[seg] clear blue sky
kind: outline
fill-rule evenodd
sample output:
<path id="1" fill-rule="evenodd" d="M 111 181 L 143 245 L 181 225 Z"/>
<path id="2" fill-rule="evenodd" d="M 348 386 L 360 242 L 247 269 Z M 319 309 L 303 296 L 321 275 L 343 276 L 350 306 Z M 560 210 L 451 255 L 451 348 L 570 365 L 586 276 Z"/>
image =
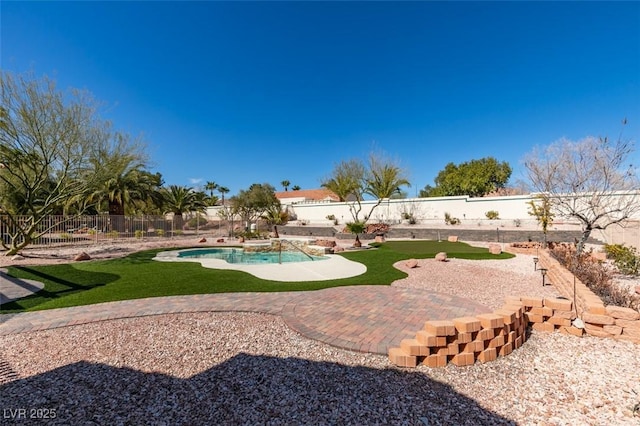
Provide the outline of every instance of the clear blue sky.
<path id="1" fill-rule="evenodd" d="M 210 180 L 231 188 L 231 195 L 253 183 L 271 182 L 279 190 L 282 179 L 306 189 L 317 188 L 338 161 L 357 157 L 365 158 L 372 149 L 383 150 L 409 171 L 412 195 L 429 183 L 448 162 L 458 163 L 491 155 L 513 166 L 513 181 L 522 176 L 521 157 L 535 145 L 545 145 L 563 137 L 575 140 L 591 135 L 617 137 L 624 117 L 629 119 L 624 135 L 640 143 L 640 2 L 255 2 L 1 2 L 1 65 L 4 70 L 52 76 L 61 88 L 86 88 L 107 105 L 102 117 L 112 120 L 117 128 L 135 136 L 143 132 L 153 164 L 151 170 L 161 172 L 167 184 L 198 186 Z"/>

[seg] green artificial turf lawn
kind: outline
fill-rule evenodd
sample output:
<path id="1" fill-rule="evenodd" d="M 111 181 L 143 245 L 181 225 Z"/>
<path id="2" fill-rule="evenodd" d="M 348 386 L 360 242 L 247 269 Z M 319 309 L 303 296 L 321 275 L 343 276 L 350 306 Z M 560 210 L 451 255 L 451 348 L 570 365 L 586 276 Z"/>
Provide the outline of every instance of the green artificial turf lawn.
<path id="1" fill-rule="evenodd" d="M 3 305 L 1 313 L 48 309 L 84 305 L 112 301 L 161 296 L 237 292 L 273 292 L 314 290 L 331 287 L 351 285 L 388 285 L 394 281 L 407 276 L 392 266 L 397 261 L 412 258 L 433 258 L 436 253 L 444 251 L 451 258 L 480 259 L 504 259 L 514 256 L 510 254 L 491 255 L 487 249 L 472 247 L 464 243 L 425 241 L 392 241 L 374 245 L 377 249 L 348 252 L 341 254 L 346 258 L 367 265 L 367 272 L 359 276 L 328 281 L 286 282 L 263 280 L 244 272 L 203 268 L 199 263 L 159 262 L 151 260 L 157 252 L 175 249 L 157 249 L 135 253 L 121 259 L 43 266 L 9 267 L 10 276 L 44 282 L 45 288 L 34 295 Z"/>

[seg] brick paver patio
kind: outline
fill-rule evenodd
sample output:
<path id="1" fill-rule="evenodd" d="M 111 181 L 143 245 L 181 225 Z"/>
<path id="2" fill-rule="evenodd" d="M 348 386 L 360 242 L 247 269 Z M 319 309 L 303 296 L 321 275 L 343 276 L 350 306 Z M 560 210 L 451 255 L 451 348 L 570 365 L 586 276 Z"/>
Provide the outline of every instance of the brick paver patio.
<path id="1" fill-rule="evenodd" d="M 351 286 L 304 292 L 266 293 L 233 293 L 149 298 L 41 311 L 0 315 L 0 335 L 4 335 L 69 326 L 114 319 L 173 313 L 200 312 L 259 312 L 282 316 L 287 325 L 304 336 L 338 347 L 356 351 L 387 354 L 389 348 L 399 346 L 402 338 L 412 338 L 427 320 L 439 320 L 490 312 L 489 308 L 464 298 L 422 290 L 381 286 Z"/>

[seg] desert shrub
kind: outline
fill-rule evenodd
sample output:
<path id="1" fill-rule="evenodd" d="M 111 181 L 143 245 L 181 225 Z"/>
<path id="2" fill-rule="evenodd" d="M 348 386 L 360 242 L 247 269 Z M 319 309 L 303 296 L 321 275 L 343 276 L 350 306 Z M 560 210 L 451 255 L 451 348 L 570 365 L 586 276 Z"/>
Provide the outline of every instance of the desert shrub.
<path id="1" fill-rule="evenodd" d="M 551 254 L 555 258 L 566 268 L 571 272 L 584 284 L 588 287 L 601 298 L 605 305 L 615 305 L 640 310 L 640 297 L 634 296 L 625 289 L 618 286 L 612 281 L 613 275 L 613 271 L 601 262 L 594 259 L 591 255 L 591 251 L 582 253 L 577 256 L 575 245 L 566 244 L 554 244 L 550 249 Z"/>
<path id="2" fill-rule="evenodd" d="M 191 218 L 187 223 L 187 224 L 186 228 L 191 229 L 193 229 L 205 226 L 208 222 L 207 219 L 203 217 L 198 215 L 198 216 Z"/>
<path id="3" fill-rule="evenodd" d="M 636 276 L 640 274 L 640 257 L 634 247 L 629 247 L 619 244 L 605 244 L 604 250 L 608 258 L 613 260 L 616 267 L 623 274 Z"/>
<path id="4" fill-rule="evenodd" d="M 451 225 L 457 225 L 461 223 L 460 219 L 458 218 L 453 217 L 447 212 L 444 213 L 445 222 L 446 224 Z"/>
<path id="5" fill-rule="evenodd" d="M 137 239 L 141 239 L 143 237 L 144 233 L 144 231 L 140 230 L 136 230 L 134 233 L 134 237 Z"/>
<path id="6" fill-rule="evenodd" d="M 60 233 L 60 238 L 64 240 L 68 240 L 72 239 L 71 235 L 68 233 L 62 233 L 61 235 Z"/>
<path id="7" fill-rule="evenodd" d="M 118 238 L 119 234 L 119 232 L 115 230 L 111 230 L 113 231 L 110 231 L 105 234 L 107 238 Z"/>
<path id="8" fill-rule="evenodd" d="M 334 216 L 336 215 L 331 214 L 329 215 L 327 215 L 326 218 L 328 220 L 333 221 L 334 225 L 338 225 L 338 219 Z"/>
<path id="9" fill-rule="evenodd" d="M 160 237 L 164 236 L 165 233 L 163 229 L 156 229 L 155 234 L 156 232 L 156 235 Z"/>
<path id="10" fill-rule="evenodd" d="M 486 212 L 485 211 L 485 216 L 490 220 L 499 219 L 499 212 L 495 210 L 491 210 Z"/>

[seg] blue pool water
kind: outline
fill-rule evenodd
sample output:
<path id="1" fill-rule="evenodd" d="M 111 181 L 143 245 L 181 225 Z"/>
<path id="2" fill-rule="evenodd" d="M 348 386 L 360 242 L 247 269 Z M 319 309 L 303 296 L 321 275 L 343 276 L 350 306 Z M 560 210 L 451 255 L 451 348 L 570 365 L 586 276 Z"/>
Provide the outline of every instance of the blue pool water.
<path id="1" fill-rule="evenodd" d="M 314 261 L 327 259 L 327 256 L 312 256 L 312 259 L 300 252 L 294 252 L 284 251 L 280 254 L 279 252 L 249 252 L 245 253 L 243 249 L 233 248 L 211 248 L 209 249 L 198 249 L 182 251 L 178 254 L 178 258 L 210 258 L 221 259 L 233 264 L 269 264 L 283 262 L 281 263 Z"/>

